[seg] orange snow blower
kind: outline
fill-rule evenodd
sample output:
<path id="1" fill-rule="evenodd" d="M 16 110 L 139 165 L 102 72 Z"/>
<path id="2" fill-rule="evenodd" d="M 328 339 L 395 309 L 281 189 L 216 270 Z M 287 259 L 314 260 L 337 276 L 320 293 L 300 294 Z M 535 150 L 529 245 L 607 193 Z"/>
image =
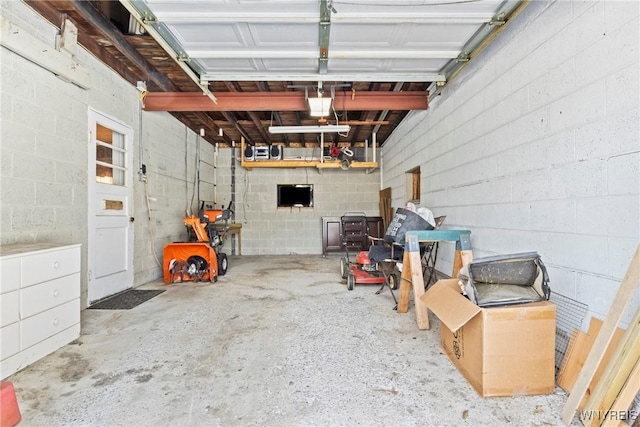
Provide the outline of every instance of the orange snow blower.
<path id="1" fill-rule="evenodd" d="M 188 231 L 189 242 L 176 242 L 168 244 L 164 248 L 163 271 L 165 284 L 188 281 L 205 281 L 216 282 L 219 276 L 225 275 L 228 267 L 227 255 L 221 251 L 228 231 L 228 222 L 233 212 L 231 208 L 232 201 L 226 209 L 217 210 L 205 209 L 205 204 L 202 202 L 197 216 L 193 214 L 183 219 Z"/>

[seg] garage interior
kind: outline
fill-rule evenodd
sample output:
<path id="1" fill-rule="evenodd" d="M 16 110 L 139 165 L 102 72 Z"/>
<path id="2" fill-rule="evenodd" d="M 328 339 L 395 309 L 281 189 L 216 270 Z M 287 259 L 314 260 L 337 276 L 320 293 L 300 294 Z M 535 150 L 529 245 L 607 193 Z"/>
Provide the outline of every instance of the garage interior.
<path id="1" fill-rule="evenodd" d="M 640 307 L 638 245 L 640 240 L 639 5 L 632 1 L 478 1 L 284 0 L 271 2 L 122 0 L 118 1 L 2 1 L 1 74 L 2 109 L 0 258 L 2 278 L 0 291 L 3 386 L 11 382 L 23 425 L 417 425 L 630 425 L 638 412 Z M 346 286 L 339 267 L 344 253 L 341 218 L 348 212 L 364 216 L 371 234 L 382 238 L 396 211 L 410 202 L 443 218 L 442 232 L 469 231 L 472 259 L 527 252 L 539 253 L 548 273 L 555 318 L 553 388 L 541 393 L 525 388 L 484 394 L 443 341 L 447 331 L 457 333 L 431 298 L 457 275 L 465 242 L 442 238 L 435 261 L 440 287 L 431 284 L 424 299 L 408 238 L 399 289 L 392 292 L 367 285 Z M 193 240 L 185 221 L 229 207 L 230 212 L 220 250 L 228 267 L 214 254 L 198 280 L 167 280 L 169 246 Z M 99 309 L 101 303 L 134 290 L 164 292 L 128 310 Z M 303 200 L 288 200 L 287 189 L 305 189 Z M 486 364 L 493 360 L 485 337 Z M 326 110 L 313 112 L 317 100 Z"/>

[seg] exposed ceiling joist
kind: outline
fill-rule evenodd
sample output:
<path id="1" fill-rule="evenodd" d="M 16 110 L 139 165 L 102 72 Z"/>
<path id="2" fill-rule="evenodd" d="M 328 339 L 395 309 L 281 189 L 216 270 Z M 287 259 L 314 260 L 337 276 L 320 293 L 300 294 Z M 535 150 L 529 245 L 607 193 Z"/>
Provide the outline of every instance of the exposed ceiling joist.
<path id="1" fill-rule="evenodd" d="M 269 144 L 271 143 L 270 137 L 268 133 L 262 124 L 259 115 L 252 111 L 247 111 L 248 114 L 253 124 L 256 128 L 265 142 Z M 225 84 L 229 91 L 235 93 L 239 92 L 238 83 L 236 82 L 226 82 Z M 250 144 L 253 143 L 252 138 L 248 138 L 244 137 Z M 236 121 L 236 124 L 241 127 L 243 125 Z"/>
<path id="2" fill-rule="evenodd" d="M 136 50 L 129 44 L 114 24 L 109 21 L 97 10 L 88 2 L 76 0 L 70 0 L 78 13 L 88 22 L 93 26 L 128 59 L 144 72 L 150 80 L 156 84 L 163 90 L 169 91 L 176 90 L 176 87 L 170 79 L 164 74 L 159 72 Z"/>

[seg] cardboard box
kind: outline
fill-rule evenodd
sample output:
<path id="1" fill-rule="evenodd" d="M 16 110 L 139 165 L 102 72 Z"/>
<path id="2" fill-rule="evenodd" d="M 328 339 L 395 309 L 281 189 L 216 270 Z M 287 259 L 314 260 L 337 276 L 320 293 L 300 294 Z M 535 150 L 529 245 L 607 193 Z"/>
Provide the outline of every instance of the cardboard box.
<path id="1" fill-rule="evenodd" d="M 441 345 L 453 363 L 479 394 L 484 397 L 545 394 L 552 393 L 554 389 L 555 327 L 555 305 L 547 301 L 499 307 L 481 308 L 462 295 L 456 279 L 438 280 L 421 298 L 425 305 L 441 320 Z"/>

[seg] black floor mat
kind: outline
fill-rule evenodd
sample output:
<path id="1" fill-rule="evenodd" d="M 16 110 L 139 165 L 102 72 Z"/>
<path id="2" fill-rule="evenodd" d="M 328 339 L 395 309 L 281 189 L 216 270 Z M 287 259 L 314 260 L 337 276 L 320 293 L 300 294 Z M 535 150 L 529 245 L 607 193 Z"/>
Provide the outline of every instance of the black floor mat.
<path id="1" fill-rule="evenodd" d="M 91 309 L 126 310 L 131 309 L 166 291 L 163 290 L 139 290 L 131 289 L 100 301 L 87 308 Z"/>

